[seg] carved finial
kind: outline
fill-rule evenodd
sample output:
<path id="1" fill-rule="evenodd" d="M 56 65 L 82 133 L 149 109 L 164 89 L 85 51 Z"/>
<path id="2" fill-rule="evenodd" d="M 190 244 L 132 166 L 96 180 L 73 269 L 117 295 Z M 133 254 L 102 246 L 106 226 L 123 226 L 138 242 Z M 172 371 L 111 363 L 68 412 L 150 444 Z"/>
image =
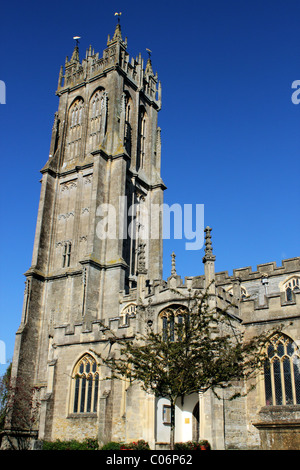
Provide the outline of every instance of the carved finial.
<path id="1" fill-rule="evenodd" d="M 61 66 L 59 74 L 58 84 L 58 88 L 60 88 L 62 86 L 63 76 L 63 66 Z"/>
<path id="2" fill-rule="evenodd" d="M 176 268 L 176 262 L 175 260 L 176 256 L 174 252 L 173 251 L 171 255 L 172 259 L 171 274 L 171 276 L 175 276 L 177 275 Z"/>
<path id="3" fill-rule="evenodd" d="M 215 259 L 215 255 L 213 255 L 212 243 L 211 239 L 211 235 L 212 227 L 211 229 L 208 225 L 204 230 L 205 234 L 205 255 L 203 259 L 203 263 L 204 262 L 208 260 L 214 261 Z"/>

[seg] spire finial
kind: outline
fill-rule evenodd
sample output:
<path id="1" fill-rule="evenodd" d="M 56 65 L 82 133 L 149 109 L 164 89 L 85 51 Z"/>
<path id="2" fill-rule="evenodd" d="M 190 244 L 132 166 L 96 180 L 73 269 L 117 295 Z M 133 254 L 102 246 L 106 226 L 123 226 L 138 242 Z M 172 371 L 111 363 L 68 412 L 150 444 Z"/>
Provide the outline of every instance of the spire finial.
<path id="1" fill-rule="evenodd" d="M 120 17 L 122 13 L 118 13 L 117 12 L 113 15 L 118 16 L 118 24 L 117 22 L 116 26 L 113 38 L 112 37 L 112 41 L 108 41 L 111 42 L 117 40 L 118 40 L 122 41 L 121 28 L 120 21 Z"/>
<path id="2" fill-rule="evenodd" d="M 211 239 L 211 235 L 212 227 L 211 229 L 208 225 L 204 230 L 205 234 L 205 255 L 203 259 L 203 263 L 204 262 L 208 260 L 214 261 L 215 259 L 215 255 L 213 255 L 212 243 Z"/>
<path id="3" fill-rule="evenodd" d="M 145 73 L 150 75 L 151 73 L 153 76 L 153 72 L 151 60 L 151 55 L 152 51 L 150 49 L 146 48 L 146 50 L 148 54 L 148 58 L 146 66 Z"/>
<path id="4" fill-rule="evenodd" d="M 76 45 L 78 48 L 79 44 L 79 39 L 82 38 L 78 36 L 74 36 L 73 38 L 76 42 Z"/>
<path id="5" fill-rule="evenodd" d="M 75 46 L 70 62 L 79 62 L 79 41 L 80 37 L 79 36 L 75 36 L 72 38 L 76 41 Z"/>
<path id="6" fill-rule="evenodd" d="M 176 268 L 176 262 L 175 260 L 176 256 L 174 252 L 173 251 L 171 255 L 172 259 L 171 274 L 171 276 L 175 276 L 177 275 Z"/>
<path id="7" fill-rule="evenodd" d="M 120 24 L 120 17 L 122 14 L 122 12 L 117 13 L 119 12 L 117 12 L 113 15 L 118 17 L 118 24 Z"/>

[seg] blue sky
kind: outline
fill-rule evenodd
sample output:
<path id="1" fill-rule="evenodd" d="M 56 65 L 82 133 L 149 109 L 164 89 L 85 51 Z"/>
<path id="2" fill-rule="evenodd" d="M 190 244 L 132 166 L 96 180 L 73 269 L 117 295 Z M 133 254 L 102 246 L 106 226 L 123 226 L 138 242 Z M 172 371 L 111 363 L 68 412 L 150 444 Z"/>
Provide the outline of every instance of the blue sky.
<path id="1" fill-rule="evenodd" d="M 0 105 L 2 179 L 0 188 L 1 208 L 1 307 L 0 340 L 5 342 L 7 360 L 12 359 L 15 334 L 20 322 L 25 280 L 23 273 L 30 267 L 40 188 L 40 170 L 48 159 L 51 130 L 59 99 L 55 95 L 60 65 L 64 64 L 66 55 L 71 56 L 74 45 L 73 36 L 81 35 L 80 54 L 82 59 L 89 44 L 102 55 L 109 34 L 113 34 L 116 22 L 114 13 L 120 10 L 123 37 L 128 36 L 128 54 L 135 57 L 140 52 L 147 59 L 146 47 L 152 49 L 152 64 L 162 83 L 163 107 L 159 114 L 159 124 L 162 129 L 162 175 L 167 188 L 164 201 L 169 204 L 204 204 L 205 225 L 211 225 L 217 271 L 228 270 L 230 275 L 235 267 L 251 266 L 255 270 L 257 264 L 274 261 L 281 266 L 281 259 L 299 256 L 299 202 L 300 106 L 292 103 L 292 82 L 300 79 L 299 55 L 300 51 L 299 24 L 300 0 L 258 0 L 162 1 L 158 3 L 130 1 L 102 2 L 73 0 L 44 2 L 28 0 L 6 2 L 1 11 L 1 60 L 0 79 L 6 83 L 6 105 Z M 185 251 L 185 240 L 164 240 L 164 278 L 170 276 L 171 252 L 176 252 L 177 272 L 182 276 L 203 274 L 202 251 Z M 0 374 L 5 370 L 6 365 L 0 365 Z"/>

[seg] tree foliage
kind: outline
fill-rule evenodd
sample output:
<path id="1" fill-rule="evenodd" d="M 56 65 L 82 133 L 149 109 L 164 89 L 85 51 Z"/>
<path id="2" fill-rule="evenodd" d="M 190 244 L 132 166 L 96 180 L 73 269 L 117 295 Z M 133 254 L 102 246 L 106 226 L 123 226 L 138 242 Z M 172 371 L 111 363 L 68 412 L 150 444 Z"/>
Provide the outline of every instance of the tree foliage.
<path id="1" fill-rule="evenodd" d="M 244 383 L 250 378 L 255 376 L 260 369 L 265 359 L 264 346 L 269 336 L 264 334 L 246 340 L 240 323 L 227 310 L 213 309 L 209 308 L 209 296 L 206 292 L 203 296 L 194 296 L 187 311 L 181 316 L 180 321 L 169 323 L 168 331 L 154 332 L 150 327 L 146 334 L 141 334 L 130 340 L 113 338 L 112 343 L 117 342 L 121 349 L 111 348 L 111 354 L 102 360 L 111 370 L 113 378 L 126 379 L 132 382 L 138 382 L 143 390 L 158 397 L 165 397 L 170 400 L 171 408 L 171 448 L 174 448 L 174 440 L 175 416 L 174 409 L 177 398 L 200 391 L 204 392 L 210 389 L 217 397 L 220 389 L 228 389 L 237 381 Z M 238 396 L 241 392 L 232 394 L 232 399 Z"/>
<path id="2" fill-rule="evenodd" d="M 40 402 L 39 393 L 40 387 L 28 387 L 23 378 L 16 378 L 12 379 L 11 374 L 11 364 L 6 373 L 2 378 L 0 384 L 1 410 L 1 434 L 5 441 L 6 448 L 13 450 L 25 450 L 29 449 L 33 438 L 37 436 L 37 425 L 39 416 Z"/>

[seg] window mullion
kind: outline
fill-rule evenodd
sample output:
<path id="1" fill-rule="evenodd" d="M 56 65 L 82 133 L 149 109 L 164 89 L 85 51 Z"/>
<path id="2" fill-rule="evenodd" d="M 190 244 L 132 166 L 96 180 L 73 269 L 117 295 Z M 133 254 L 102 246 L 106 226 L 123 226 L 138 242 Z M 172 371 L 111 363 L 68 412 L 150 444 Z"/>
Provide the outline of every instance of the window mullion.
<path id="1" fill-rule="evenodd" d="M 296 391 L 294 370 L 294 364 L 293 362 L 294 356 L 292 356 L 288 359 L 290 359 L 290 370 L 291 376 L 292 390 L 293 400 L 293 404 L 297 404 L 297 400 Z"/>
<path id="2" fill-rule="evenodd" d="M 275 361 L 270 361 L 270 372 L 271 380 L 272 398 L 272 403 L 273 405 L 276 404 L 276 400 L 275 385 L 274 373 L 274 369 L 273 362 Z"/>
<path id="3" fill-rule="evenodd" d="M 280 360 L 280 374 L 282 393 L 282 405 L 286 405 L 286 395 L 285 382 L 284 367 L 284 357 L 286 356 L 283 356 Z"/>

